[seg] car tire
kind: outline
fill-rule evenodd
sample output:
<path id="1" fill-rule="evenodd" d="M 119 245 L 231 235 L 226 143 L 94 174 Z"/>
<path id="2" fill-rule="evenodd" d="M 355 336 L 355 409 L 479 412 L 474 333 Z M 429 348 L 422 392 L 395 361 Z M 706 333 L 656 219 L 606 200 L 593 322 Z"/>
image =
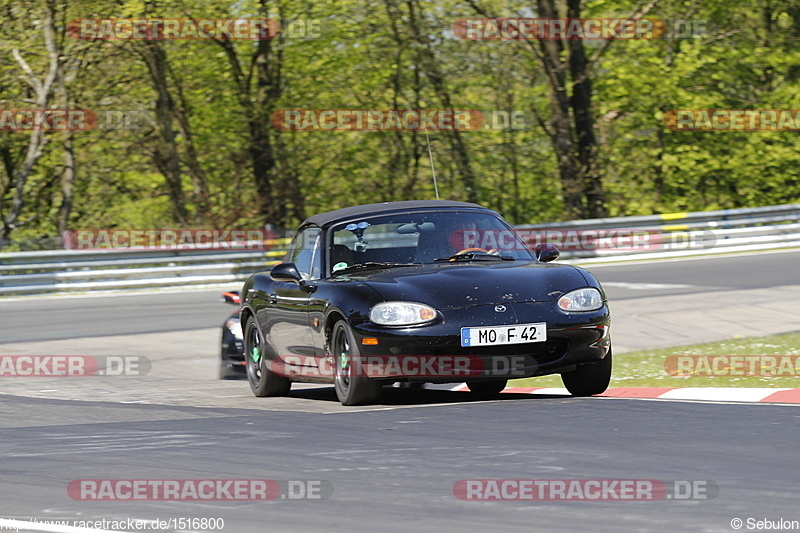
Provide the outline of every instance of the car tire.
<path id="1" fill-rule="evenodd" d="M 244 332 L 244 339 L 245 355 L 248 381 L 253 392 L 257 397 L 280 396 L 285 396 L 289 394 L 291 387 L 291 381 L 287 378 L 276 374 L 269 369 L 263 347 L 264 337 L 254 317 L 250 316 L 246 322 Z"/>
<path id="2" fill-rule="evenodd" d="M 481 395 L 495 395 L 500 393 L 507 385 L 507 379 L 501 380 L 468 382 L 466 383 L 471 392 Z"/>
<path id="3" fill-rule="evenodd" d="M 610 382 L 612 367 L 612 354 L 610 350 L 605 358 L 597 362 L 580 366 L 573 371 L 567 372 L 561 374 L 563 384 L 573 396 L 590 396 L 603 393 L 607 389 Z"/>
<path id="4" fill-rule="evenodd" d="M 379 401 L 383 384 L 364 376 L 353 374 L 354 368 L 351 358 L 360 356 L 354 335 L 345 321 L 341 320 L 333 326 L 329 346 L 333 364 L 334 384 L 337 396 L 342 405 L 348 406 L 374 404 Z"/>

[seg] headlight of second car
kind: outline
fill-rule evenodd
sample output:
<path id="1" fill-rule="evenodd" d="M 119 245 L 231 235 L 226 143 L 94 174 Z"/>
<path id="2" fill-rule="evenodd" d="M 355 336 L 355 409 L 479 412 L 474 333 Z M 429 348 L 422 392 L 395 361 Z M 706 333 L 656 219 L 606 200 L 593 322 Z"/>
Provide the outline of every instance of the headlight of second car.
<path id="1" fill-rule="evenodd" d="M 436 318 L 436 311 L 431 307 L 420 303 L 406 302 L 398 301 L 400 302 L 384 302 L 374 305 L 370 312 L 370 320 L 377 325 L 398 326 L 417 325 L 432 321 Z"/>
<path id="2" fill-rule="evenodd" d="M 236 319 L 229 319 L 226 323 L 227 328 L 230 330 L 234 337 L 241 340 L 243 337 L 242 328 L 240 320 Z"/>
<path id="3" fill-rule="evenodd" d="M 603 305 L 603 301 L 602 296 L 598 290 L 594 288 L 584 288 L 569 292 L 561 297 L 558 301 L 559 308 L 563 310 L 572 312 L 577 311 L 592 311 L 600 309 Z"/>

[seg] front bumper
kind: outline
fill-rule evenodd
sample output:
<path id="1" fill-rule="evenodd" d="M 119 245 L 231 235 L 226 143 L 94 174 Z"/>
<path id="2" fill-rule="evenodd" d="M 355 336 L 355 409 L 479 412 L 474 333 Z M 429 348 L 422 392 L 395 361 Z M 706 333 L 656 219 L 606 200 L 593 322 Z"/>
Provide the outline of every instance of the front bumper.
<path id="1" fill-rule="evenodd" d="M 497 311 L 494 305 L 442 310 L 438 319 L 427 325 L 398 328 L 379 326 L 368 321 L 351 324 L 361 356 L 368 358 L 372 356 L 389 360 L 393 357 L 403 361 L 407 358 L 450 357 L 461 358 L 460 366 L 469 365 L 470 373 L 456 374 L 450 366 L 445 365 L 440 373 L 431 372 L 429 365 L 421 376 L 418 365 L 395 365 L 391 376 L 371 376 L 377 379 L 419 381 L 438 383 L 470 380 L 523 378 L 571 371 L 580 365 L 600 361 L 610 352 L 611 342 L 609 333 L 610 313 L 606 306 L 597 311 L 574 313 L 562 312 L 553 301 L 505 304 L 506 311 Z M 495 346 L 461 347 L 461 327 L 522 324 L 544 321 L 547 325 L 547 340 L 543 342 Z M 377 344 L 365 344 L 363 339 L 377 339 Z"/>

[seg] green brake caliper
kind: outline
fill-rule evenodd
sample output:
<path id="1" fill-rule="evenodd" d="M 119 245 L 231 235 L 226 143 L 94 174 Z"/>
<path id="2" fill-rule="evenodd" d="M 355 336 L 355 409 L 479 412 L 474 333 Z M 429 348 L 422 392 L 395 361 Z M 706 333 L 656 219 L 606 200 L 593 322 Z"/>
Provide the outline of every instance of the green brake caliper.
<path id="1" fill-rule="evenodd" d="M 258 363 L 259 359 L 260 359 L 260 355 L 258 347 L 253 346 L 251 353 L 251 358 L 254 363 Z"/>
<path id="2" fill-rule="evenodd" d="M 344 352 L 340 354 L 340 369 L 344 370 L 348 366 L 349 362 L 348 354 Z"/>

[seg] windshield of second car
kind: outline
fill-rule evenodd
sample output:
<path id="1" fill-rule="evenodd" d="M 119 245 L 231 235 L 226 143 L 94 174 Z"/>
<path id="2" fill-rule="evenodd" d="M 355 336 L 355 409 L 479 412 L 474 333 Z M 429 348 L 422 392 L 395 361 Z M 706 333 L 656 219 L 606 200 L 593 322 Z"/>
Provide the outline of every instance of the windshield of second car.
<path id="1" fill-rule="evenodd" d="M 515 231 L 500 218 L 490 213 L 449 210 L 445 211 L 429 211 L 371 217 L 346 222 L 334 227 L 329 259 L 330 272 L 334 273 L 360 265 L 374 264 L 389 266 L 396 264 L 433 263 L 461 252 L 517 259 L 533 259 L 531 252 Z"/>

